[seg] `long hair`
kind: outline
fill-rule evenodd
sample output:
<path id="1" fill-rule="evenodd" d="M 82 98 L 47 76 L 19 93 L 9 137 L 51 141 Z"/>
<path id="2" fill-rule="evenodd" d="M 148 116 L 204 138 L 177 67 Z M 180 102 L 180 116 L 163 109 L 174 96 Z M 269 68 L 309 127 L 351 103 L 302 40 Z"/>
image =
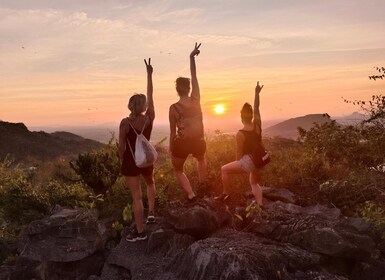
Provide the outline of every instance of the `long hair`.
<path id="1" fill-rule="evenodd" d="M 251 122 L 253 118 L 253 110 L 252 106 L 248 103 L 245 103 L 242 108 L 241 113 L 241 118 L 243 122 Z"/>
<path id="2" fill-rule="evenodd" d="M 128 104 L 128 108 L 131 112 L 129 116 L 130 119 L 134 119 L 145 111 L 146 107 L 146 101 L 147 103 L 146 96 L 143 94 L 134 94 L 134 95 L 130 97 Z"/>

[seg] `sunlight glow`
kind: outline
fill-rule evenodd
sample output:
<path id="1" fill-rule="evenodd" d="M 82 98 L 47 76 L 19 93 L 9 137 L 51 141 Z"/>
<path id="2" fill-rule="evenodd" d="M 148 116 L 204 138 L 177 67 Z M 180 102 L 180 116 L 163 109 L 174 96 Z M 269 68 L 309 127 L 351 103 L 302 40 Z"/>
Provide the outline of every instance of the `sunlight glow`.
<path id="1" fill-rule="evenodd" d="M 223 105 L 221 104 L 217 104 L 219 105 L 216 105 L 214 109 L 215 113 L 219 115 L 224 113 L 225 109 Z"/>

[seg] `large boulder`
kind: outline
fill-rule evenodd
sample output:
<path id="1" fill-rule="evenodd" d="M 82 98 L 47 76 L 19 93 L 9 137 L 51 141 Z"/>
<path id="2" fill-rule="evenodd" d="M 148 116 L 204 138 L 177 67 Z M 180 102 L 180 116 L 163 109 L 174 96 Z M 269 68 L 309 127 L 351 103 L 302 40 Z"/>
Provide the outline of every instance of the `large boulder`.
<path id="1" fill-rule="evenodd" d="M 224 204 L 208 199 L 198 199 L 195 203 L 191 204 L 173 203 L 169 205 L 165 216 L 166 222 L 170 224 L 176 231 L 191 235 L 198 239 L 207 237 L 212 233 L 219 229 L 219 228 L 232 223 L 232 215 Z"/>
<path id="2" fill-rule="evenodd" d="M 170 268 L 176 275 L 180 279 L 225 279 L 229 280 L 248 279 L 295 279 L 295 273 L 302 272 L 301 279 L 315 279 L 310 272 L 316 271 L 320 275 L 324 274 L 319 271 L 319 264 L 320 256 L 293 246 L 289 244 L 282 244 L 262 238 L 256 236 L 251 234 L 240 232 L 233 230 L 228 229 L 220 231 L 207 239 L 197 241 L 189 246 L 182 256 L 177 257 Z M 345 279 L 343 278 L 328 278 L 326 277 L 322 279 Z"/>
<path id="3" fill-rule="evenodd" d="M 250 231 L 277 241 L 290 243 L 312 252 L 334 257 L 346 257 L 360 260 L 364 260 L 370 257 L 376 246 L 370 235 L 368 226 L 362 219 L 350 219 L 342 216 L 339 209 L 334 208 L 330 208 L 320 205 L 304 207 L 278 201 L 265 205 L 266 212 L 262 215 L 255 218 L 253 226 Z"/>
<path id="4" fill-rule="evenodd" d="M 272 201 L 280 201 L 288 203 L 295 203 L 296 199 L 295 200 L 295 196 L 292 192 L 285 188 L 276 188 L 266 187 L 262 187 L 263 197 L 268 199 Z"/>
<path id="5" fill-rule="evenodd" d="M 103 249 L 107 236 L 107 232 L 104 224 L 98 221 L 98 212 L 94 209 L 90 210 L 86 209 L 70 209 L 57 207 L 51 216 L 30 223 L 21 234 L 19 246 L 20 257 L 15 267 L 15 275 L 20 274 L 20 270 L 28 264 L 34 266 L 34 271 L 43 278 L 48 279 L 86 279 L 90 274 L 98 275 L 102 268 L 104 261 Z M 17 279 L 29 279 L 18 275 Z"/>

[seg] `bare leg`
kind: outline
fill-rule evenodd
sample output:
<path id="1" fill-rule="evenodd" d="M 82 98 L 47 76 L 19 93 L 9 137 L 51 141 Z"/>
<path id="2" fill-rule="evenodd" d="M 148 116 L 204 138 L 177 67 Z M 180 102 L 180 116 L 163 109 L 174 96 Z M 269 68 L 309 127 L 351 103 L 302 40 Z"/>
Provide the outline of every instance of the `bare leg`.
<path id="1" fill-rule="evenodd" d="M 194 197 L 195 197 L 195 193 L 193 191 L 190 183 L 186 175 L 183 170 L 183 166 L 186 159 L 177 158 L 173 157 L 172 160 L 172 162 L 177 179 L 179 183 L 186 192 L 188 194 L 188 198 L 190 199 Z"/>
<path id="2" fill-rule="evenodd" d="M 149 208 L 149 212 L 154 212 L 155 200 L 156 190 L 154 181 L 153 174 L 152 174 L 148 176 L 144 176 L 145 181 L 147 186 L 147 196 Z"/>
<path id="3" fill-rule="evenodd" d="M 261 206 L 263 205 L 262 198 L 262 190 L 259 184 L 258 185 L 259 179 L 258 173 L 254 171 L 250 173 L 249 179 L 252 190 L 252 192 L 255 198 L 256 202 L 259 206 Z"/>
<path id="4" fill-rule="evenodd" d="M 244 173 L 244 171 L 241 167 L 238 161 L 233 161 L 221 167 L 221 173 L 223 188 L 223 193 L 225 194 L 229 194 L 231 183 L 231 174 L 235 174 Z"/>
<path id="5" fill-rule="evenodd" d="M 143 232 L 144 228 L 143 227 L 143 209 L 142 194 L 140 186 L 140 180 L 139 176 L 124 176 L 127 187 L 128 186 L 132 193 L 133 201 L 133 206 L 135 221 L 136 226 L 138 233 L 139 233 Z"/>
<path id="6" fill-rule="evenodd" d="M 204 157 L 201 159 L 197 159 L 197 163 L 198 177 L 199 183 L 204 183 L 205 181 L 206 176 L 207 172 L 207 163 L 205 158 Z"/>

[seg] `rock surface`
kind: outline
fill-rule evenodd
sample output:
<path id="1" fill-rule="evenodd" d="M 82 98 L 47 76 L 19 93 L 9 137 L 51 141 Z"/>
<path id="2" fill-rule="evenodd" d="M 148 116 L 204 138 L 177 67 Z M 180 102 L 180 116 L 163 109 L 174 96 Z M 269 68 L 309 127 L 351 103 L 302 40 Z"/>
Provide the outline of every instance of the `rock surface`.
<path id="1" fill-rule="evenodd" d="M 194 203 L 189 205 L 178 203 L 169 204 L 166 216 L 167 223 L 169 223 L 176 231 L 189 234 L 197 238 L 205 238 L 217 230 L 222 226 L 229 225 L 232 220 L 232 215 L 224 204 L 208 199 L 199 199 Z"/>
<path id="2" fill-rule="evenodd" d="M 235 279 L 310 280 L 320 279 L 343 280 L 349 279 L 356 280 L 367 279 L 384 280 L 385 272 L 384 243 L 376 244 L 372 237 L 369 225 L 361 219 L 344 217 L 338 209 L 318 205 L 303 207 L 287 202 L 296 200 L 288 191 L 268 190 L 272 194 L 267 198 L 262 211 L 257 211 L 246 217 L 247 212 L 246 207 L 240 212 L 243 216 L 242 229 L 235 230 L 234 216 L 226 205 L 209 199 L 200 199 L 195 203 L 188 205 L 177 202 L 169 204 L 165 217 L 156 217 L 157 224 L 146 225 L 148 241 L 128 242 L 124 239 L 129 229 L 125 228 L 121 234 L 122 238 L 116 247 L 106 250 L 107 244 L 106 239 L 108 235 L 103 222 L 99 221 L 96 212 L 87 210 L 59 209 L 51 216 L 45 219 L 31 223 L 22 234 L 20 245 L 20 255 L 14 267 L 4 266 L 0 272 L 0 276 L 6 279 L 44 279 L 115 280 L 148 279 L 152 280 L 217 279 Z"/>
<path id="3" fill-rule="evenodd" d="M 251 231 L 258 235 L 266 236 L 277 241 L 290 243 L 309 251 L 335 257 L 346 257 L 360 260 L 364 260 L 370 257 L 376 246 L 369 234 L 369 227 L 365 226 L 365 222 L 361 220 L 351 219 L 341 216 L 340 211 L 334 208 L 329 208 L 319 205 L 308 207 L 303 207 L 292 204 L 285 203 L 277 201 L 266 205 L 266 216 L 262 216 L 256 217 Z"/>
<path id="4" fill-rule="evenodd" d="M 93 274 L 99 274 L 104 264 L 104 245 L 107 237 L 105 225 L 98 221 L 98 215 L 96 210 L 76 209 L 69 209 L 58 207 L 54 211 L 52 215 L 44 219 L 32 222 L 22 233 L 18 247 L 19 247 L 20 256 L 15 266 L 14 279 L 33 279 L 23 275 L 27 266 L 29 271 L 35 271 L 37 275 L 46 279 L 86 279 Z"/>

